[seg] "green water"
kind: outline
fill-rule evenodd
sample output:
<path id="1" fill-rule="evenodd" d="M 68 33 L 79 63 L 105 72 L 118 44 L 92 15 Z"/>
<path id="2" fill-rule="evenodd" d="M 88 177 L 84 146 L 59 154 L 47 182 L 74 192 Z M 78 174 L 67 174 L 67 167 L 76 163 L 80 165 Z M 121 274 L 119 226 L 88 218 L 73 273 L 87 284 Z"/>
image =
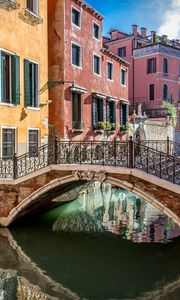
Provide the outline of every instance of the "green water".
<path id="1" fill-rule="evenodd" d="M 31 222 L 18 225 L 9 232 L 0 231 L 0 274 L 11 274 L 11 279 L 21 278 L 28 288 L 32 286 L 37 289 L 48 299 L 78 299 L 101 300 L 127 300 L 131 299 L 174 300 L 180 300 L 180 248 L 179 229 L 175 223 L 149 204 L 129 192 L 106 185 L 101 186 L 98 182 L 81 191 L 77 200 L 52 210 L 36 218 L 32 217 Z M 2 291 L 8 295 L 7 289 L 3 284 L 3 278 L 0 285 L 0 299 L 13 299 L 11 298 L 1 298 Z"/>

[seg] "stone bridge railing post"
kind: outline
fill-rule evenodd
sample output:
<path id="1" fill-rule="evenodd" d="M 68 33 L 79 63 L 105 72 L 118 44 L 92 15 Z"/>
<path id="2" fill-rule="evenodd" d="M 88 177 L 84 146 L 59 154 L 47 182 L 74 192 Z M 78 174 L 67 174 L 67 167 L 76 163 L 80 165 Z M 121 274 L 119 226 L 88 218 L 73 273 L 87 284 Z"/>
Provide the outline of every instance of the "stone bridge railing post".
<path id="1" fill-rule="evenodd" d="M 16 153 L 14 153 L 13 160 L 13 179 L 17 179 L 18 175 L 17 177 L 18 174 L 17 173 L 17 157 Z"/>
<path id="2" fill-rule="evenodd" d="M 134 145 L 133 138 L 131 135 L 128 143 L 129 160 L 128 168 L 129 166 L 129 168 L 133 168 L 134 166 Z"/>
<path id="3" fill-rule="evenodd" d="M 167 155 L 170 155 L 170 140 L 168 136 L 167 138 L 167 150 L 166 148 L 167 152 Z"/>

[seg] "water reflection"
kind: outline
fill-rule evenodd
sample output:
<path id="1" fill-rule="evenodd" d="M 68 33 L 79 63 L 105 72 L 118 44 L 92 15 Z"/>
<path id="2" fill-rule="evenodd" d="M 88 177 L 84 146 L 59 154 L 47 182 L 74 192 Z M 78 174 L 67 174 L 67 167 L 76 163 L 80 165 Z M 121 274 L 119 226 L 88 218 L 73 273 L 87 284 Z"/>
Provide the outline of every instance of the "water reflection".
<path id="1" fill-rule="evenodd" d="M 52 210 L 37 219 L 32 218 L 30 224 L 25 224 L 11 228 L 11 232 L 7 229 L 0 229 L 0 300 L 32 299 L 69 300 L 164 300 L 178 300 L 180 293 L 180 262 L 179 258 L 180 248 L 180 238 L 175 238 L 179 233 L 179 228 L 169 219 L 151 205 L 130 193 L 106 184 L 95 183 L 86 186 L 75 201 Z"/>
<path id="2" fill-rule="evenodd" d="M 59 209 L 59 215 L 53 226 L 53 231 L 85 232 L 98 232 L 109 231 L 115 234 L 121 235 L 128 240 L 132 240 L 135 242 L 166 242 L 180 234 L 180 229 L 172 220 L 163 214 L 149 203 L 129 192 L 118 188 L 113 187 L 109 184 L 102 184 L 99 182 L 95 182 L 81 192 L 77 200 L 69 204 L 65 205 Z"/>

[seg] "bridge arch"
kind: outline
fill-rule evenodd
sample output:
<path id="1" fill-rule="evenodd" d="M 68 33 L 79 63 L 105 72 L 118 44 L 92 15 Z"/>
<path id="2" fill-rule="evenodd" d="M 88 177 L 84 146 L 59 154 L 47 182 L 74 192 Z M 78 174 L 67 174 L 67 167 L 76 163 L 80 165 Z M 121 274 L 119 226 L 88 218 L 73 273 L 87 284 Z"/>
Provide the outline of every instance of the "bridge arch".
<path id="1" fill-rule="evenodd" d="M 112 174 L 107 174 L 103 171 L 96 172 L 90 171 L 76 171 L 71 174 L 60 178 L 58 177 L 50 181 L 33 192 L 22 201 L 18 205 L 12 209 L 7 217 L 0 218 L 0 224 L 6 227 L 8 226 L 19 218 L 29 213 L 34 207 L 41 209 L 41 205 L 45 207 L 48 203 L 48 201 L 52 201 L 56 194 L 62 191 L 62 189 L 68 190 L 72 189 L 77 186 L 81 186 L 82 184 L 93 180 L 94 181 L 106 182 L 120 188 L 122 188 L 142 198 L 146 201 L 150 203 L 171 218 L 180 225 L 180 221 L 178 216 L 170 209 L 168 208 L 166 204 L 162 202 L 154 196 L 150 195 L 149 192 L 144 190 L 133 184 L 128 180 L 118 178 Z"/>

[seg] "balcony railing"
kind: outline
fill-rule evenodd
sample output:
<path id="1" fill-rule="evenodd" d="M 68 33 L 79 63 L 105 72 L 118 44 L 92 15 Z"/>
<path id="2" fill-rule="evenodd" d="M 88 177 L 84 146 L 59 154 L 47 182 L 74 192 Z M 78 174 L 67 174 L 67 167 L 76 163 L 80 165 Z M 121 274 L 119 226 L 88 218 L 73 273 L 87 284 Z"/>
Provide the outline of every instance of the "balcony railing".
<path id="1" fill-rule="evenodd" d="M 15 0 L 0 0 L 0 9 L 4 9 L 8 11 L 14 10 L 20 8 L 20 4 Z"/>

